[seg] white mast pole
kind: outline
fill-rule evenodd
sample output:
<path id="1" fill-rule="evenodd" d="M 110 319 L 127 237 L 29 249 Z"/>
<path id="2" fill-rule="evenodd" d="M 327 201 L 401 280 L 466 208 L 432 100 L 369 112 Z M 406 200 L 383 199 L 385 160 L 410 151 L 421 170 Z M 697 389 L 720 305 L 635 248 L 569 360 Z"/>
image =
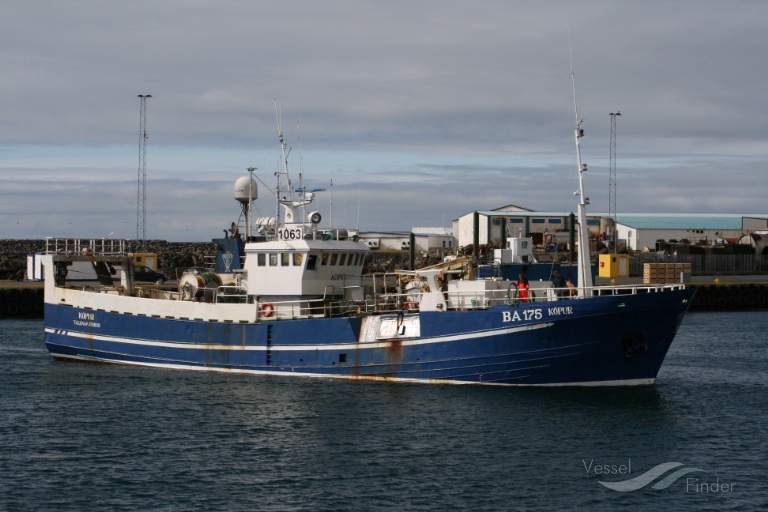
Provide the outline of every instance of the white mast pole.
<path id="1" fill-rule="evenodd" d="M 578 209 L 577 213 L 579 226 L 578 231 L 578 252 L 577 256 L 578 282 L 579 293 L 583 296 L 590 293 L 588 289 L 593 287 L 591 268 L 589 240 L 586 213 L 586 206 L 590 200 L 585 195 L 583 179 L 583 175 L 587 170 L 586 164 L 582 164 L 580 149 L 580 140 L 584 135 L 584 131 L 580 128 L 583 121 L 579 118 L 576 97 L 575 74 L 574 72 L 570 29 L 568 27 L 569 49 L 571 68 L 574 103 L 575 118 L 576 122 L 575 137 L 579 189 L 577 193 L 579 197 Z"/>
<path id="2" fill-rule="evenodd" d="M 246 242 L 249 242 L 251 237 L 252 216 L 253 196 L 253 175 L 257 168 L 255 167 L 248 167 L 247 170 L 249 173 L 249 199 L 246 214 Z"/>
<path id="3" fill-rule="evenodd" d="M 276 174 L 278 176 L 277 197 L 277 211 L 278 225 L 280 220 L 280 204 L 293 204 L 293 194 L 292 185 L 288 169 L 288 156 L 290 152 L 290 148 L 285 141 L 281 126 L 281 118 L 277 102 L 275 99 L 275 107 L 279 140 L 281 148 L 281 152 L 283 171 L 277 171 Z M 280 174 L 285 174 L 288 188 L 288 192 L 289 198 L 284 201 L 280 198 L 281 189 L 280 184 Z M 291 219 L 291 223 L 295 221 L 295 219 Z"/>
<path id="4" fill-rule="evenodd" d="M 330 217 L 329 222 L 329 228 L 333 228 L 333 171 L 331 171 L 330 188 L 330 192 L 329 217 Z"/>

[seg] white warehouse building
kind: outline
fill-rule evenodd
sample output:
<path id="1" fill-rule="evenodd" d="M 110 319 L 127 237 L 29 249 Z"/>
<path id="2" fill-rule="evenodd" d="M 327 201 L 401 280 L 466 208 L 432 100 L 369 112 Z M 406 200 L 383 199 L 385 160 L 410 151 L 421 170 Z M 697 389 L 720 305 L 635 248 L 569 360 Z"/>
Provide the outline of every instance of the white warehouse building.
<path id="1" fill-rule="evenodd" d="M 657 241 L 686 241 L 708 245 L 726 240 L 735 243 L 741 236 L 768 229 L 768 214 L 737 214 L 619 213 L 616 218 L 616 230 L 617 246 L 621 249 L 625 247 L 632 251 L 655 250 Z M 478 242 L 482 245 L 499 242 L 504 238 L 502 230 L 506 230 L 507 236 L 535 236 L 541 234 L 570 231 L 573 212 L 537 212 L 514 205 L 508 205 L 497 209 L 470 212 L 454 220 L 452 228 L 434 227 L 413 227 L 415 250 L 422 251 L 464 247 L 474 243 L 475 222 L 478 228 Z M 360 238 L 368 244 L 371 249 L 392 250 L 409 250 L 411 232 L 360 232 Z M 590 237 L 594 239 L 607 234 L 609 223 L 605 212 L 587 214 L 587 221 Z"/>
<path id="2" fill-rule="evenodd" d="M 477 215 L 478 229 L 478 244 L 498 243 L 503 237 L 502 229 L 506 229 L 508 235 L 519 236 L 569 231 L 571 222 L 571 212 L 537 212 L 513 205 L 510 205 L 492 210 L 471 212 L 453 221 L 453 230 L 458 247 L 474 244 L 474 235 L 475 215 Z M 588 215 L 587 220 L 590 235 L 596 235 L 600 233 L 601 225 L 601 215 Z"/>
<path id="3" fill-rule="evenodd" d="M 768 228 L 768 214 L 618 214 L 616 218 L 617 224 L 617 239 L 619 247 L 625 244 L 628 249 L 635 251 L 647 249 L 655 250 L 657 240 L 676 241 L 686 240 L 692 243 L 701 243 L 707 245 L 727 240 L 735 243 L 740 236 Z"/>
<path id="4" fill-rule="evenodd" d="M 411 233 L 413 233 L 414 245 L 414 250 L 419 251 L 424 251 L 444 249 L 451 249 L 455 247 L 455 240 L 453 234 L 449 228 L 431 227 L 414 227 L 411 232 L 360 232 L 359 239 L 366 243 L 371 250 L 410 250 Z"/>

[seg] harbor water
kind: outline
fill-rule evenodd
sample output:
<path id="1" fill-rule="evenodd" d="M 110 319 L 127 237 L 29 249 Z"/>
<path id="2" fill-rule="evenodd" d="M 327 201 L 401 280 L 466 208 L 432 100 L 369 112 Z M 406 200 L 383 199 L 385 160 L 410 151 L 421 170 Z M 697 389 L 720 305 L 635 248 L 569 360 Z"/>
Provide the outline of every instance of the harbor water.
<path id="1" fill-rule="evenodd" d="M 340 511 L 393 510 L 415 511 L 618 510 L 766 510 L 768 501 L 768 312 L 694 313 L 687 315 L 653 388 L 552 389 L 379 383 L 326 379 L 254 376 L 53 361 L 43 345 L 42 320 L 0 320 L 0 509 L 4 511 L 187 511 Z"/>

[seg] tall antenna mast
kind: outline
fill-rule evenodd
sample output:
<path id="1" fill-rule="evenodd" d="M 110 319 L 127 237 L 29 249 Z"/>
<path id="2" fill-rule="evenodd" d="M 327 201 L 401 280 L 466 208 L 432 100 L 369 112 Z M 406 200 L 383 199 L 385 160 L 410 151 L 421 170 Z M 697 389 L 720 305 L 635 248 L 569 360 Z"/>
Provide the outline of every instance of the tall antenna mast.
<path id="1" fill-rule="evenodd" d="M 139 154 L 137 204 L 137 231 L 136 238 L 141 242 L 142 248 L 146 241 L 146 142 L 148 138 L 146 126 L 146 99 L 153 97 L 150 95 L 138 95 L 140 102 L 140 133 Z"/>
<path id="2" fill-rule="evenodd" d="M 617 184 L 616 177 L 616 117 L 622 114 L 618 111 L 615 113 L 610 113 L 610 139 L 609 192 L 609 239 L 611 243 L 611 249 L 614 254 L 617 250 L 616 241 L 617 210 L 616 189 Z"/>
<path id="3" fill-rule="evenodd" d="M 302 145 L 301 124 L 297 122 L 297 128 L 299 140 L 299 188 L 304 188 L 303 175 L 304 168 L 303 165 L 303 150 Z"/>
<path id="4" fill-rule="evenodd" d="M 569 51 L 571 68 L 574 106 L 576 126 L 575 131 L 575 139 L 578 175 L 579 181 L 579 190 L 574 193 L 579 196 L 578 212 L 579 236 L 577 261 L 578 273 L 578 286 L 582 295 L 589 293 L 588 289 L 593 286 L 591 267 L 588 229 L 586 215 L 586 206 L 589 202 L 589 198 L 585 197 L 583 179 L 583 175 L 587 170 L 586 164 L 582 164 L 580 149 L 580 140 L 584 135 L 584 130 L 580 128 L 583 121 L 579 118 L 576 97 L 576 90 L 572 51 L 570 27 L 568 26 Z"/>
<path id="5" fill-rule="evenodd" d="M 282 165 L 283 167 L 282 172 L 278 170 L 278 186 L 277 191 L 278 197 L 278 204 L 281 198 L 279 196 L 281 192 L 279 174 L 284 174 L 286 177 L 288 192 L 291 202 L 293 199 L 293 193 L 292 184 L 289 173 L 288 164 L 288 157 L 292 149 L 285 141 L 281 125 L 281 114 L 276 99 L 275 101 L 275 107 L 279 140 L 281 148 Z"/>

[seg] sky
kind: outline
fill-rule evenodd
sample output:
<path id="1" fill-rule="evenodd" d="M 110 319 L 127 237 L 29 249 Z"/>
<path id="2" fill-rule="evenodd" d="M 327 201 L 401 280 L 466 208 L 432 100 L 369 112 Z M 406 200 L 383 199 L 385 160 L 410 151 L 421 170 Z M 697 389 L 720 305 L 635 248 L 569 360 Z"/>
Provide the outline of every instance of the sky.
<path id="1" fill-rule="evenodd" d="M 288 164 L 295 185 L 301 171 L 306 187 L 327 188 L 315 201 L 326 225 L 355 227 L 363 231 L 407 231 L 416 226 L 450 227 L 453 220 L 468 213 L 512 204 L 537 211 L 576 211 L 578 182 L 574 133 L 577 111 L 586 135 L 580 140 L 590 214 L 609 212 L 611 113 L 616 111 L 616 212 L 621 213 L 765 213 L 768 163 L 768 1 L 650 0 L 640 2 L 544 0 L 535 2 L 511 0 L 329 0 L 321 1 L 163 0 L 3 0 L 0 17 L 0 239 L 137 237 L 141 94 L 153 95 L 146 102 L 146 238 L 173 241 L 206 241 L 219 236 L 241 213 L 233 194 L 234 181 L 253 166 L 260 181 L 255 214 L 275 215 L 275 172 L 281 168 L 278 120 L 290 149 Z"/>

